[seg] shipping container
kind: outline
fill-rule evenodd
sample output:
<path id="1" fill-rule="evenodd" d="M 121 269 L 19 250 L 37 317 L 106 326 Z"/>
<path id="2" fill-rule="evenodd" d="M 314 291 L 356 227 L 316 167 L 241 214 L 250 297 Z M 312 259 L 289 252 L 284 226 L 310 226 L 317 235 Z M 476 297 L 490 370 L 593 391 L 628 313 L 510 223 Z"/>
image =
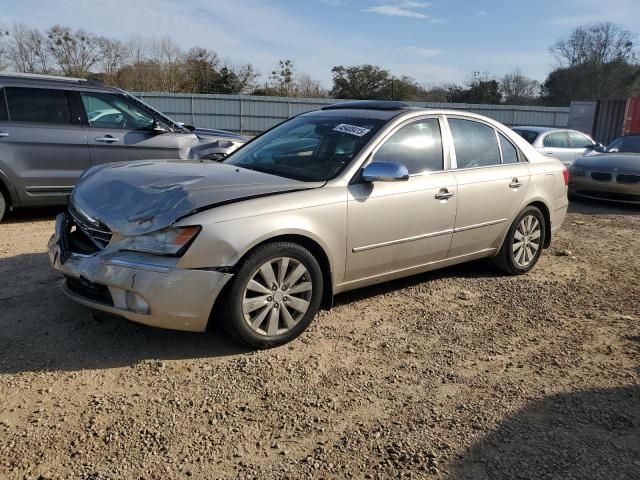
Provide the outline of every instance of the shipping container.
<path id="1" fill-rule="evenodd" d="M 624 135 L 636 134 L 640 134 L 640 97 L 636 96 L 637 97 L 632 97 L 628 100 L 625 113 L 625 117 L 623 131 Z"/>

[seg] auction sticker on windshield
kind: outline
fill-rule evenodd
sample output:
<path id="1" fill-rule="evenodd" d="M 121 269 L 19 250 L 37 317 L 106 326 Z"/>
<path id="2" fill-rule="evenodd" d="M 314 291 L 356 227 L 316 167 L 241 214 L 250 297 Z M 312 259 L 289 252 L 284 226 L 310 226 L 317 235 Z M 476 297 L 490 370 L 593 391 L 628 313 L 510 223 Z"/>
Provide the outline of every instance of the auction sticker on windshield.
<path id="1" fill-rule="evenodd" d="M 345 133 L 356 136 L 361 137 L 367 134 L 371 130 L 366 128 L 356 126 L 348 124 L 340 124 L 333 129 L 333 130 L 338 132 Z"/>

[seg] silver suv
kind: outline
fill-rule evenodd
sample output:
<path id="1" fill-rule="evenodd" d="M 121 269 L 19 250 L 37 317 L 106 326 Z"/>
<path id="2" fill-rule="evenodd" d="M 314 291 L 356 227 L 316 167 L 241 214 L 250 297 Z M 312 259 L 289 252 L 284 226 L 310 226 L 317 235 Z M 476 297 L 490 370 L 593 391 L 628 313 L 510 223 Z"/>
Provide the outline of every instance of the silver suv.
<path id="1" fill-rule="evenodd" d="M 122 90 L 79 79 L 41 75 L 15 74 L 0 74 L 0 221 L 8 208 L 64 204 L 83 171 L 92 166 L 110 162 L 151 159 L 195 159 L 220 160 L 246 142 L 246 137 L 223 131 L 196 128 L 176 122 Z"/>

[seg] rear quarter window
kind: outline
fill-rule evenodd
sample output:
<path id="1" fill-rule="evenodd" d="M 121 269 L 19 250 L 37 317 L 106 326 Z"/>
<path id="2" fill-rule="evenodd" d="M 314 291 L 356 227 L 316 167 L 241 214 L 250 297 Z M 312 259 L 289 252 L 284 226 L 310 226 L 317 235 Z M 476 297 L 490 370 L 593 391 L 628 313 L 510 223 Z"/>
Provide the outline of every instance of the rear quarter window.
<path id="1" fill-rule="evenodd" d="M 71 118 L 70 111 L 65 91 L 61 90 L 33 88 L 6 87 L 5 91 L 8 109 L 11 121 L 22 122 L 30 122 L 60 124 L 67 124 L 71 123 Z"/>

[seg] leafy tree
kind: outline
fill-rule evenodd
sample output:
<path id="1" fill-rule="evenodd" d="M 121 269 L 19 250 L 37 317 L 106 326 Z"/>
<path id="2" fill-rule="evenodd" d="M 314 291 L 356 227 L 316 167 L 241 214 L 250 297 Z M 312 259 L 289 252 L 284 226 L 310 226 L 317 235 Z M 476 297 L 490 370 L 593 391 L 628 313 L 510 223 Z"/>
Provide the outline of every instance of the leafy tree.
<path id="1" fill-rule="evenodd" d="M 336 66 L 332 68 L 333 80 L 333 87 L 331 93 L 334 98 L 355 99 L 366 99 L 370 100 L 390 98 L 390 84 L 391 76 L 389 71 L 380 68 L 380 67 L 368 64 L 347 67 L 341 66 Z"/>
<path id="2" fill-rule="evenodd" d="M 476 70 L 472 75 L 465 87 L 454 85 L 448 87 L 447 101 L 454 103 L 492 104 L 496 104 L 500 103 L 502 96 L 500 92 L 500 85 L 495 79 L 491 79 L 488 73 L 481 73 Z"/>
<path id="3" fill-rule="evenodd" d="M 183 59 L 182 66 L 183 73 L 181 76 L 183 79 L 182 89 L 186 91 L 190 91 L 194 93 L 213 93 L 219 83 L 219 74 L 216 70 L 219 65 L 220 61 L 217 54 L 213 51 L 202 48 L 196 47 L 189 50 Z"/>
<path id="4" fill-rule="evenodd" d="M 615 61 L 607 64 L 597 65 L 588 63 L 565 68 L 559 68 L 550 73 L 543 86 L 543 95 L 545 103 L 552 105 L 567 105 L 574 101 L 625 98 L 640 93 L 640 67 L 636 65 L 631 65 L 623 61 Z"/>
<path id="5" fill-rule="evenodd" d="M 634 43 L 634 37 L 630 32 L 610 23 L 601 23 L 576 28 L 568 37 L 560 40 L 550 49 L 559 61 L 559 66 L 550 73 L 543 86 L 543 94 L 545 103 L 557 105 L 566 105 L 575 100 L 594 100 L 610 98 L 624 98 L 637 93 L 640 74 L 640 67 L 637 63 L 638 53 Z"/>

